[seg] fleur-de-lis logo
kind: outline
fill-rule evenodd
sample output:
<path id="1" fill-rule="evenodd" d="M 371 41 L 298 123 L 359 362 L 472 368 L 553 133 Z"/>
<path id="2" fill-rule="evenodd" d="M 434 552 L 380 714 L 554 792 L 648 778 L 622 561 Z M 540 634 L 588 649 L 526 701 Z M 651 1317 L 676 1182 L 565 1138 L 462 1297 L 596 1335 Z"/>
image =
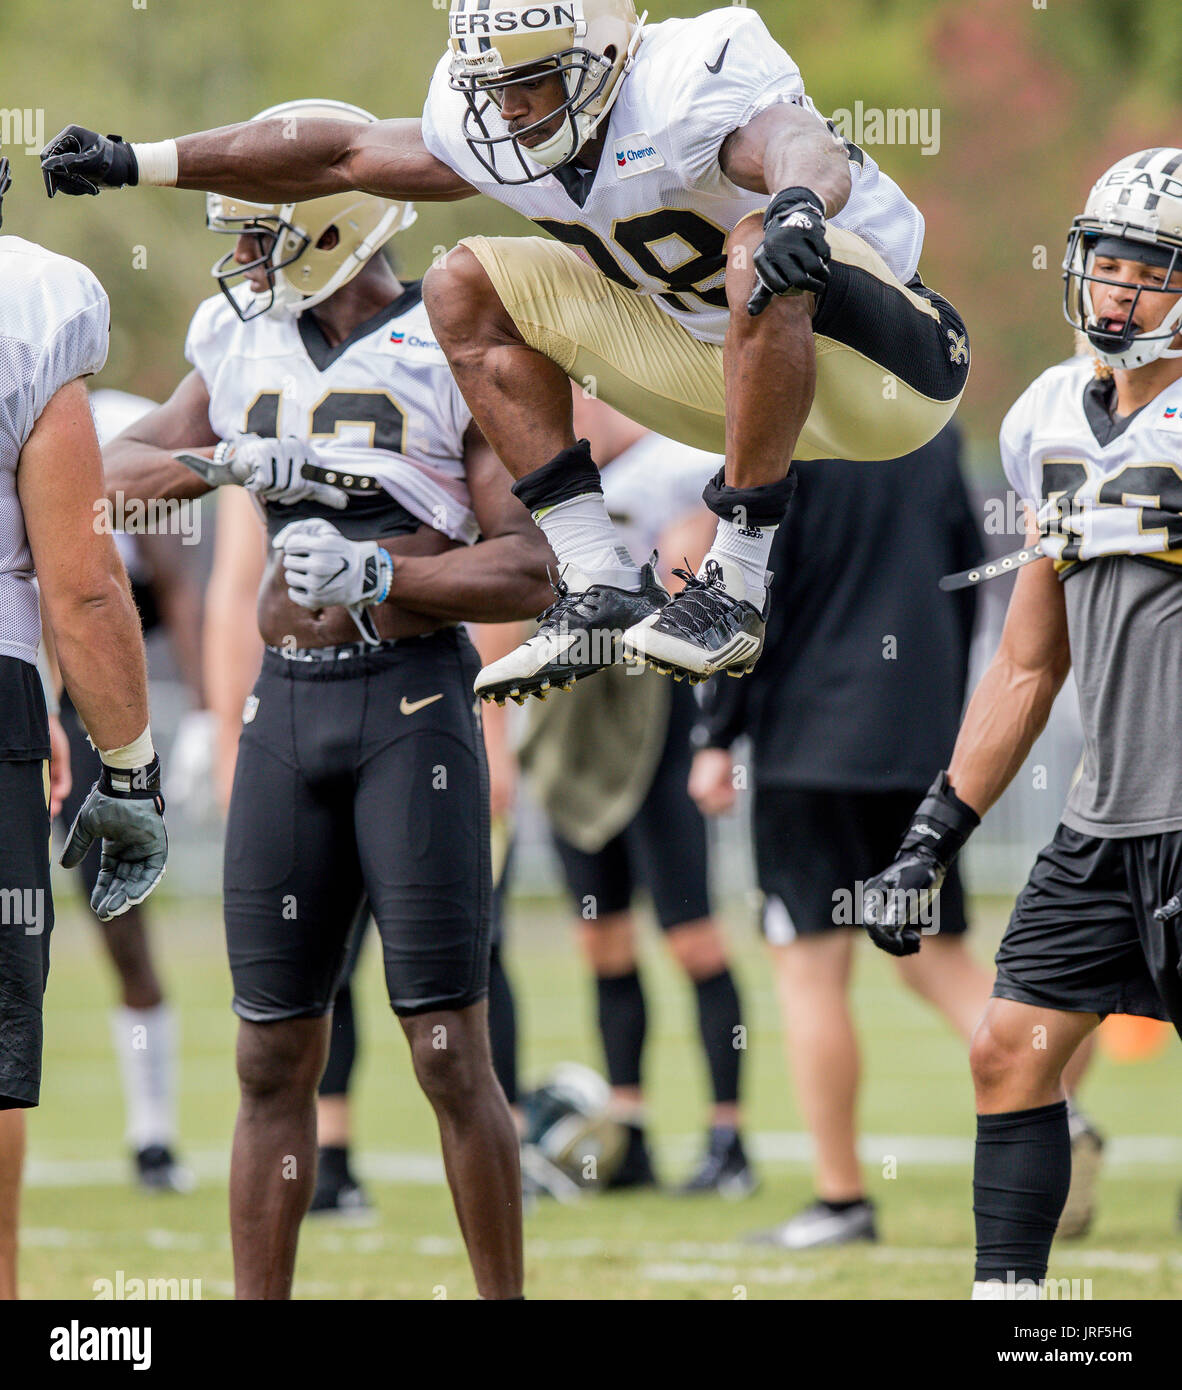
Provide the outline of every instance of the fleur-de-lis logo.
<path id="1" fill-rule="evenodd" d="M 957 334 L 953 329 L 947 329 L 946 334 L 950 343 L 949 351 L 950 359 L 953 364 L 967 364 L 969 360 L 969 353 L 966 334 Z"/>

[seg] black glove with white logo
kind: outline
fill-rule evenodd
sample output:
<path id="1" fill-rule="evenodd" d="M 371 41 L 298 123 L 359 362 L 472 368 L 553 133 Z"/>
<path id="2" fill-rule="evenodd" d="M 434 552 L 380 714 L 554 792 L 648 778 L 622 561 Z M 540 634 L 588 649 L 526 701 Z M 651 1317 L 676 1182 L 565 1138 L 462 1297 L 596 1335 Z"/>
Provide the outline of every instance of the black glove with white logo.
<path id="1" fill-rule="evenodd" d="M 60 862 L 67 869 L 80 863 L 97 837 L 102 841 L 100 870 L 91 899 L 92 910 L 105 922 L 146 899 L 164 874 L 169 846 L 163 819 L 164 801 L 161 791 L 160 758 L 155 755 L 148 766 L 132 769 L 116 769 L 105 765 L 71 826 Z"/>
<path id="2" fill-rule="evenodd" d="M 981 823 L 978 815 L 957 797 L 942 770 L 918 808 L 892 865 L 865 883 L 863 890 L 863 923 L 875 944 L 895 957 L 919 952 L 921 941 L 918 920 L 934 905 L 949 867 L 973 830 Z"/>
<path id="3" fill-rule="evenodd" d="M 104 136 L 81 126 L 68 125 L 41 152 L 41 165 L 47 193 L 50 198 L 59 192 L 69 195 L 97 195 L 103 187 L 119 187 L 138 184 L 138 164 L 130 143 L 115 135 Z"/>
<path id="4" fill-rule="evenodd" d="M 751 317 L 760 314 L 774 296 L 809 291 L 820 294 L 828 283 L 830 251 L 825 234 L 824 205 L 818 194 L 804 187 L 792 187 L 779 191 L 765 210 L 764 219 L 765 236 L 752 257 L 758 280 L 746 306 Z"/>

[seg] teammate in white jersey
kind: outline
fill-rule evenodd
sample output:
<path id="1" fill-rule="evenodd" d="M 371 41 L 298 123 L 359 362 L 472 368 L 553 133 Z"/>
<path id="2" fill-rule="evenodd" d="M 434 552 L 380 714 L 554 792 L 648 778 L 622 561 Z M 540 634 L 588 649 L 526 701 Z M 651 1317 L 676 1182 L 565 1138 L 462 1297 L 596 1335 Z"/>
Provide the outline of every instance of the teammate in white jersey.
<path id="1" fill-rule="evenodd" d="M 410 1044 L 417 1077 L 438 1118 L 446 1168 L 479 1290 L 487 1298 L 519 1297 L 522 1278 L 520 1180 L 516 1131 L 491 1063 L 487 1016 L 491 895 L 487 772 L 472 681 L 480 664 L 460 622 L 518 620 L 537 610 L 552 557 L 464 404 L 427 321 L 418 284 L 401 284 L 378 248 L 414 217 L 405 203 L 352 193 L 271 207 L 211 196 L 209 226 L 237 239 L 213 271 L 223 291 L 196 309 L 185 346 L 192 369 L 166 404 L 124 433 L 105 450 L 108 492 L 146 498 L 199 495 L 212 485 L 243 484 L 263 508 L 272 554 L 257 600 L 263 669 L 245 703 L 227 824 L 224 879 L 225 923 L 239 1033 L 237 1058 L 241 1097 L 231 1168 L 231 1226 L 238 1297 L 287 1297 L 292 1284 L 299 1226 L 312 1194 L 316 1171 L 316 1092 L 324 1067 L 333 1000 L 354 926 L 370 910 L 381 935 L 389 999 Z M 303 128 L 331 118 L 366 126 L 374 117 L 345 104 L 308 101 L 275 108 Z"/>
<path id="2" fill-rule="evenodd" d="M 167 851 L 158 765 L 149 729 L 143 644 L 127 578 L 107 528 L 96 523 L 103 502 L 99 448 L 82 379 L 101 368 L 107 353 L 110 308 L 104 291 L 87 268 L 15 236 L 0 237 L 0 817 L 0 882 L 4 889 L 0 942 L 0 1298 L 15 1298 L 17 1208 L 25 1131 L 21 1111 L 39 1102 L 42 1048 L 42 1009 L 53 917 L 49 869 L 48 761 L 50 749 L 46 702 L 36 665 L 44 611 L 60 670 L 102 760 L 99 778 L 76 815 L 62 861 L 77 864 L 94 839 L 102 839 L 102 862 L 91 905 L 107 921 L 149 894 L 163 873 Z M 0 199 L 8 186 L 8 162 L 0 159 Z"/>
<path id="3" fill-rule="evenodd" d="M 476 689 L 485 698 L 525 697 L 577 679 L 624 657 L 692 678 L 750 670 L 763 644 L 768 550 L 793 492 L 792 457 L 897 458 L 923 445 L 952 415 L 968 375 L 968 339 L 956 310 L 917 278 L 924 222 L 915 208 L 862 150 L 839 139 L 805 94 L 800 72 L 754 11 L 739 6 L 644 27 L 630 0 L 451 0 L 450 47 L 435 73 L 422 119 L 385 122 L 360 132 L 343 124 L 291 131 L 274 122 L 137 146 L 70 125 L 42 153 L 47 190 L 77 194 L 139 181 L 277 200 L 362 188 L 396 198 L 457 199 L 482 191 L 528 216 L 556 239 L 468 237 L 428 273 L 424 292 L 433 327 L 472 411 L 562 564 L 560 595 L 533 638 L 481 673 Z M 727 458 L 702 495 L 718 518 L 716 536 L 697 576 L 672 601 L 642 556 L 632 556 L 610 521 L 588 444 L 574 436 L 567 375 L 639 423 Z"/>
<path id="4" fill-rule="evenodd" d="M 1182 230 L 1182 149 L 1156 148 L 1130 155 L 1101 176 L 1072 227 L 1064 266 L 1066 316 L 1087 338 L 1096 357 L 1053 366 L 1031 385 L 1005 417 L 1000 452 L 1009 483 L 1030 505 L 1028 548 L 1051 558 L 1028 563 L 1017 579 L 999 649 L 970 703 L 950 762 L 922 803 L 893 865 L 865 887 L 867 924 L 877 944 L 899 956 L 920 949 L 915 908 L 924 908 L 965 839 L 1020 769 L 1069 670 L 1074 666 L 1085 733 L 1084 763 L 1052 842 L 1041 851 L 1001 942 L 993 995 L 974 1036 L 971 1057 L 979 1118 L 973 1193 L 978 1245 L 974 1297 L 1037 1297 L 1071 1175 L 1071 1148 L 1061 1072 L 1078 1047 L 1109 1012 L 1168 1019 L 1182 1032 L 1182 765 Z"/>

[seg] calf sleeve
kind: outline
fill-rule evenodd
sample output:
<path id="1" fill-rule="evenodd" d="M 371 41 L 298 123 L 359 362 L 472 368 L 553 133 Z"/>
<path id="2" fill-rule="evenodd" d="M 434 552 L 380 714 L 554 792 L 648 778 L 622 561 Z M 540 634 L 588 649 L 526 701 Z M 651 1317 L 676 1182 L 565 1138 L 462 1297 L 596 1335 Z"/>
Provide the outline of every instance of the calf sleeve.
<path id="1" fill-rule="evenodd" d="M 973 1185 L 977 1244 L 975 1280 L 1044 1280 L 1051 1244 L 1070 1187 L 1071 1155 L 1066 1102 L 1062 1102 L 1019 1111 L 978 1116 Z"/>

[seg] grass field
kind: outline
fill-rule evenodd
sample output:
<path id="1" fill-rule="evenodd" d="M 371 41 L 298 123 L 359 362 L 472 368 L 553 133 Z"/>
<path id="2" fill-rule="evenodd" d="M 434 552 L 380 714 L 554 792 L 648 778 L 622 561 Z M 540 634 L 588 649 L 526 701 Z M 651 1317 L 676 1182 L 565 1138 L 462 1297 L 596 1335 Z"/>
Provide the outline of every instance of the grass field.
<path id="1" fill-rule="evenodd" d="M 743 1234 L 786 1217 L 812 1195 L 802 1125 L 787 1086 L 769 978 L 744 905 L 734 904 L 728 916 L 749 1025 L 746 1100 L 763 1186 L 741 1204 L 652 1194 L 605 1196 L 568 1207 L 544 1203 L 526 1218 L 527 1288 L 534 1298 L 962 1298 L 971 1275 L 971 1091 L 963 1048 L 929 1011 L 897 985 L 890 963 L 867 944 L 861 951 L 855 995 L 864 1051 L 862 1118 L 868 1187 L 880 1206 L 881 1245 L 793 1256 L 744 1246 Z M 204 1299 L 231 1295 L 231 1267 L 226 1217 L 228 1146 L 236 1105 L 232 1053 L 234 1030 L 217 901 L 154 902 L 154 939 L 170 991 L 182 1017 L 182 1150 L 201 1181 L 189 1196 L 140 1194 L 130 1186 L 122 1138 L 123 1112 L 108 1024 L 114 986 L 92 930 L 70 897 L 60 903 L 47 1008 L 43 1107 L 31 1117 L 22 1261 L 23 1296 L 90 1299 L 98 1279 L 199 1278 Z M 297 1272 L 296 1296 L 345 1299 L 471 1297 L 475 1291 L 441 1173 L 433 1117 L 413 1081 L 400 1031 L 390 1016 L 372 939 L 363 957 L 358 994 L 362 1047 L 355 1094 L 359 1168 L 379 1206 L 370 1226 L 306 1225 Z M 1153 1060 L 1123 1065 L 1099 1057 L 1083 1095 L 1110 1140 L 1099 1217 L 1089 1238 L 1055 1250 L 1050 1276 L 1091 1281 L 1093 1298 L 1182 1298 L 1182 1242 L 1175 1220 L 1182 1177 L 1181 1051 L 1173 1045 Z M 531 1079 L 559 1060 L 598 1062 L 591 1026 L 591 1003 L 559 906 L 519 903 L 513 915 L 510 965 L 521 1007 L 524 1078 Z M 646 942 L 645 968 L 650 997 L 649 1078 L 657 1153 L 663 1175 L 674 1181 L 689 1167 L 700 1139 L 706 1092 L 690 996 L 665 960 L 654 932 Z M 977 950 L 990 953 L 1009 905 L 979 902 Z M 883 1177 L 892 1156 L 896 1177 Z"/>

